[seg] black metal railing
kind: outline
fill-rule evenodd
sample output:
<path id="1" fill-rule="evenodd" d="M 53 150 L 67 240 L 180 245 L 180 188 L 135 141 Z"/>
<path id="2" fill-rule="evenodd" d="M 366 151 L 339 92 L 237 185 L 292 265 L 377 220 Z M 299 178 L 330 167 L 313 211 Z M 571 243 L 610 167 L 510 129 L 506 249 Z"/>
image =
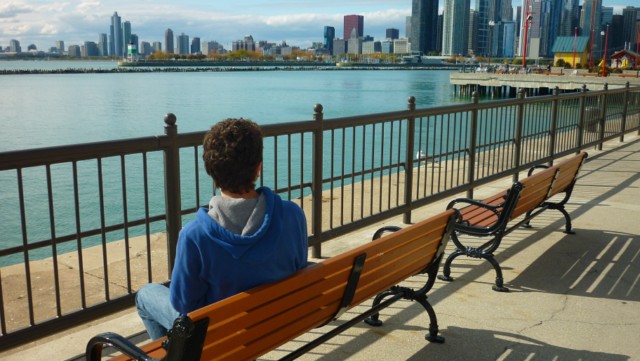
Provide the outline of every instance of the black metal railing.
<path id="1" fill-rule="evenodd" d="M 198 207 L 204 206 L 217 190 L 200 163 L 203 132 L 178 134 L 176 117 L 169 113 L 165 119 L 165 133 L 159 136 L 0 153 L 0 214 L 3 224 L 0 236 L 0 350 L 133 305 L 134 291 L 147 282 L 168 282 L 179 232 Z M 640 130 L 640 88 L 621 89 L 572 93 L 526 98 L 522 91 L 517 98 L 479 103 L 477 95 L 467 104 L 416 110 L 414 98 L 409 99 L 407 110 L 324 120 L 322 105 L 315 106 L 312 120 L 262 126 L 265 136 L 265 154 L 260 183 L 276 190 L 282 197 L 298 203 L 306 213 L 313 255 L 319 258 L 323 242 L 391 216 L 404 215 L 404 221 L 410 224 L 412 209 L 465 191 L 470 197 L 476 187 L 506 176 L 518 177 L 518 173 L 536 163 L 548 162 L 589 147 L 601 147 L 604 142 L 618 137 L 622 142 L 626 133 Z"/>

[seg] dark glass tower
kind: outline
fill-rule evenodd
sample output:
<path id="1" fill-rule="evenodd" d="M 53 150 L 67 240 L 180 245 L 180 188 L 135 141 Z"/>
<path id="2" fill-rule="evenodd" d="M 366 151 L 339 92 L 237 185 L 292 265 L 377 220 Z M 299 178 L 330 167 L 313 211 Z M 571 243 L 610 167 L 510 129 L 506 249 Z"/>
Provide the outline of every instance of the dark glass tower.
<path id="1" fill-rule="evenodd" d="M 415 52 L 420 52 L 426 54 L 433 51 L 437 51 L 437 32 L 438 10 L 439 0 L 412 0 L 411 37 L 410 35 L 411 45 L 411 50 Z"/>
<path id="2" fill-rule="evenodd" d="M 111 18 L 110 37 L 111 42 L 110 45 L 110 55 L 119 57 L 123 56 L 123 51 L 124 47 L 122 29 L 121 18 L 116 11 Z"/>
<path id="3" fill-rule="evenodd" d="M 329 53 L 329 54 L 333 55 L 333 41 L 335 38 L 335 28 L 330 26 L 325 26 L 324 29 L 324 44 L 323 42 L 324 47 Z"/>

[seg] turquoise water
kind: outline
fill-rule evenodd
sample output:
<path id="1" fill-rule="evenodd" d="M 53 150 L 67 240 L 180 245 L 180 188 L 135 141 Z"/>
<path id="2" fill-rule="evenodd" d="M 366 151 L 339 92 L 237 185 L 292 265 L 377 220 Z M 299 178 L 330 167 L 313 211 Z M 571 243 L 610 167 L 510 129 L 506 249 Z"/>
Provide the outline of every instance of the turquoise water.
<path id="1" fill-rule="evenodd" d="M 254 72 L 77 74 L 12 75 L 0 76 L 0 98 L 2 102 L 2 131 L 0 135 L 0 152 L 5 151 L 163 134 L 163 120 L 166 113 L 171 112 L 177 115 L 179 132 L 202 131 L 221 119 L 229 117 L 248 117 L 261 124 L 279 123 L 312 119 L 314 104 L 321 103 L 324 107 L 325 119 L 406 109 L 408 96 L 415 96 L 418 108 L 448 105 L 461 100 L 453 98 L 448 71 L 276 71 Z M 79 182 L 80 230 L 99 228 L 103 211 L 105 226 L 123 223 L 122 206 L 127 203 L 129 220 L 144 218 L 144 195 L 141 175 L 143 167 L 142 156 L 134 155 L 125 158 L 127 197 L 123 200 L 120 158 L 107 158 L 101 164 L 104 180 L 105 205 L 99 202 L 98 165 L 95 161 L 80 162 L 77 167 Z M 77 229 L 73 193 L 72 165 L 64 164 L 50 167 L 55 220 L 50 220 L 46 170 L 41 168 L 23 169 L 27 233 L 28 242 L 34 242 L 75 233 Z M 23 243 L 19 212 L 19 194 L 15 171 L 0 173 L 0 249 L 17 246 Z M 164 213 L 163 177 L 161 173 L 162 154 L 150 154 L 148 160 L 150 216 Z M 65 66 L 95 68 L 116 66 L 110 62 L 0 62 L 0 68 L 57 69 Z M 291 163 L 293 167 L 293 183 L 310 180 L 311 169 L 299 169 L 297 155 L 294 151 L 292 159 L 280 158 L 283 163 Z M 183 180 L 183 207 L 196 206 L 196 196 L 191 181 Z M 101 236 L 84 238 L 81 248 L 102 242 Z M 77 249 L 75 241 L 60 246 L 58 253 Z M 50 256 L 50 251 L 40 250 L 29 254 L 32 259 Z M 110 232 L 106 241 L 125 238 L 123 232 Z M 3 257 L 0 265 L 19 262 L 17 257 Z M 206 201 L 211 189 L 201 189 L 200 202 Z M 286 166 L 278 165 L 278 178 L 286 177 Z M 130 236 L 144 234 L 144 228 L 129 229 Z M 153 224 L 152 231 L 163 230 L 163 224 Z M 184 162 L 183 167 L 193 167 L 192 162 Z M 281 158 L 286 152 L 283 148 L 279 152 Z M 344 166 L 348 171 L 354 165 L 348 164 Z M 207 177 L 201 169 L 201 178 Z"/>

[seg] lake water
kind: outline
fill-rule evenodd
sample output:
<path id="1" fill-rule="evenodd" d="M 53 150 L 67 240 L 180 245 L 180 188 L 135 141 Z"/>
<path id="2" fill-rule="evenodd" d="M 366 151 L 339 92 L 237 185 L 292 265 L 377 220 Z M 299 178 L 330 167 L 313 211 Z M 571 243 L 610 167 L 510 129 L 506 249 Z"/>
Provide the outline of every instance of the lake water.
<path id="1" fill-rule="evenodd" d="M 418 108 L 447 105 L 464 100 L 454 98 L 448 71 L 402 70 L 376 70 L 334 71 L 310 70 L 298 71 L 136 73 L 1 75 L 0 80 L 1 117 L 0 152 L 6 151 L 163 134 L 164 117 L 169 111 L 177 115 L 179 132 L 202 131 L 221 119 L 232 117 L 250 118 L 260 124 L 288 122 L 312 119 L 314 104 L 323 104 L 325 119 L 354 115 L 404 110 L 409 96 L 415 96 Z M 58 236 L 73 234 L 76 227 L 69 165 L 52 167 L 56 219 L 54 228 L 50 224 L 46 188 L 46 178 L 43 169 L 24 169 L 25 208 L 29 243 L 51 238 L 52 227 Z M 23 242 L 20 221 L 18 192 L 15 172 L 0 172 L 0 250 L 19 245 Z M 100 227 L 100 209 L 95 161 L 85 165 L 79 164 L 81 215 L 81 229 Z M 116 66 L 115 62 L 0 61 L 0 69 L 48 69 L 79 68 L 108 69 Z M 162 174 L 151 178 L 151 215 L 163 213 Z M 132 181 L 127 192 L 131 199 L 129 217 L 143 217 L 144 207 L 136 198 L 142 198 L 142 185 Z M 122 199 L 106 196 L 106 225 L 121 223 Z M 121 178 L 106 171 L 105 176 L 105 194 L 120 194 Z M 127 163 L 127 175 L 134 179 L 141 170 L 140 161 L 132 160 Z M 3 257 L 0 266 L 21 261 L 16 257 Z M 106 159 L 102 166 L 119 168 L 118 161 Z M 43 250 L 29 254 L 34 258 L 50 256 L 47 251 Z M 83 245 L 97 244 L 101 238 L 83 240 Z M 64 245 L 60 251 L 71 251 L 75 246 L 72 242 Z M 109 234 L 109 240 L 122 239 L 123 234 Z M 151 158 L 150 163 L 161 162 Z"/>

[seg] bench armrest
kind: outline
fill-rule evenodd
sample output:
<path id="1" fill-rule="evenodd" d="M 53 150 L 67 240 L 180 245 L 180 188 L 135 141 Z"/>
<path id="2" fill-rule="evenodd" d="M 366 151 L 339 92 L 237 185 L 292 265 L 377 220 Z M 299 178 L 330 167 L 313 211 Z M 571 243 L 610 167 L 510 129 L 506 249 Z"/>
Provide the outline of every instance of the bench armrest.
<path id="1" fill-rule="evenodd" d="M 103 333 L 93 337 L 87 344 L 86 353 L 86 360 L 93 361 L 98 361 L 102 359 L 102 351 L 105 346 L 111 346 L 119 351 L 135 360 L 146 361 L 156 361 L 156 359 L 152 358 L 141 349 L 124 337 L 115 333 L 107 332 L 109 333 Z"/>
<path id="2" fill-rule="evenodd" d="M 531 176 L 536 169 L 546 169 L 550 168 L 550 166 L 542 164 L 538 165 L 535 165 L 530 168 L 527 175 L 530 176 Z"/>
<path id="3" fill-rule="evenodd" d="M 472 206 L 470 205 L 481 207 L 492 211 L 497 214 L 498 216 L 500 212 L 497 210 L 503 205 L 497 206 L 492 206 L 476 200 L 468 198 L 459 198 L 450 202 L 447 206 L 447 210 L 452 208 L 459 203 L 465 203 L 469 206 Z M 459 208 L 455 208 L 458 209 L 459 211 Z"/>

